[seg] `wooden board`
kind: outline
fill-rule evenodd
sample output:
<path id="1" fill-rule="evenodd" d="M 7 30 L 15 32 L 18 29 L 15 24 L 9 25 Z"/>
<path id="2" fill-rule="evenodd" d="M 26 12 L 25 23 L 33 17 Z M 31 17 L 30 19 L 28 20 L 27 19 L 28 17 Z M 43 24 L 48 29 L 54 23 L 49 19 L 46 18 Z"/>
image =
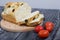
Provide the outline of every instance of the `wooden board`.
<path id="1" fill-rule="evenodd" d="M 1 22 L 1 28 L 2 28 L 7 31 L 16 32 L 23 32 L 30 31 L 34 30 L 35 27 L 31 27 L 23 26 L 19 26 L 15 24 L 9 22 L 2 19 Z"/>

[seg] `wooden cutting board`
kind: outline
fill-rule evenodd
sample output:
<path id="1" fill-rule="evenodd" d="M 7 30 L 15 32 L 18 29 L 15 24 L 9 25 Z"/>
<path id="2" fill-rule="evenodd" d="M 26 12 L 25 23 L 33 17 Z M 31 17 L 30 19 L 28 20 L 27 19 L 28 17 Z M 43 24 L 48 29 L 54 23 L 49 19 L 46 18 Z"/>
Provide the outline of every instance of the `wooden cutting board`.
<path id="1" fill-rule="evenodd" d="M 23 32 L 30 31 L 34 30 L 35 27 L 31 27 L 25 26 L 19 26 L 10 22 L 6 21 L 2 19 L 0 23 L 1 24 L 1 28 L 7 31 L 14 32 Z"/>

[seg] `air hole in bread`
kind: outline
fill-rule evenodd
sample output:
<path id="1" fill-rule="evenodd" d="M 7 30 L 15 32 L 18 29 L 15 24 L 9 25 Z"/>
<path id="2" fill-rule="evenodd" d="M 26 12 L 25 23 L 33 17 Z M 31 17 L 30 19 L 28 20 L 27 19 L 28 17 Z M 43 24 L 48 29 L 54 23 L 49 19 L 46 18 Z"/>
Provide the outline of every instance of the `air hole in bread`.
<path id="1" fill-rule="evenodd" d="M 25 22 L 27 23 L 28 21 L 26 18 Z"/>
<path id="2" fill-rule="evenodd" d="M 35 20 L 35 17 L 32 19 Z"/>
<path id="3" fill-rule="evenodd" d="M 10 6 L 9 4 L 8 8 L 12 7 Z"/>
<path id="4" fill-rule="evenodd" d="M 21 3 L 21 7 L 23 4 L 24 3 Z"/>
<path id="5" fill-rule="evenodd" d="M 14 9 L 11 11 L 14 12 L 16 10 Z"/>

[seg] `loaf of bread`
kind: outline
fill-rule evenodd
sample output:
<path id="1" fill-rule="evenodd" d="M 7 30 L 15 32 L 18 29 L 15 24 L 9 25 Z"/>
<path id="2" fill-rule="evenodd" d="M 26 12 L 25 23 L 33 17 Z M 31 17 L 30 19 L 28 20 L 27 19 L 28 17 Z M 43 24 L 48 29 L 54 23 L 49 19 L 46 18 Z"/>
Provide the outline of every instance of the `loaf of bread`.
<path id="1" fill-rule="evenodd" d="M 20 22 L 20 19 L 24 18 L 27 14 L 31 14 L 31 8 L 27 3 L 23 2 L 8 2 L 5 6 L 4 11 L 2 13 L 3 20 L 4 19 L 8 21 L 15 23 L 23 24 L 23 22 Z"/>
<path id="2" fill-rule="evenodd" d="M 20 25 L 25 24 L 29 26 L 32 26 L 42 23 L 44 17 L 43 13 L 42 15 L 39 11 L 32 12 L 31 14 L 31 9 L 32 9 L 27 3 L 23 2 L 10 2 L 6 4 L 3 12 L 2 13 L 2 17 L 3 19 L 16 24 Z"/>

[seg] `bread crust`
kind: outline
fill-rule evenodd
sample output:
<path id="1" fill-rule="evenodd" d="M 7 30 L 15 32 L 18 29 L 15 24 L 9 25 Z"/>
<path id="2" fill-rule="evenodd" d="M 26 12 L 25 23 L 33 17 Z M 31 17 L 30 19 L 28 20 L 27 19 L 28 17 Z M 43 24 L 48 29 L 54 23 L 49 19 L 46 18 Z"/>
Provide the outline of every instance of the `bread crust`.
<path id="1" fill-rule="evenodd" d="M 16 23 L 16 19 L 10 15 L 2 15 L 2 18 L 5 20 L 9 21 L 13 23 Z"/>

